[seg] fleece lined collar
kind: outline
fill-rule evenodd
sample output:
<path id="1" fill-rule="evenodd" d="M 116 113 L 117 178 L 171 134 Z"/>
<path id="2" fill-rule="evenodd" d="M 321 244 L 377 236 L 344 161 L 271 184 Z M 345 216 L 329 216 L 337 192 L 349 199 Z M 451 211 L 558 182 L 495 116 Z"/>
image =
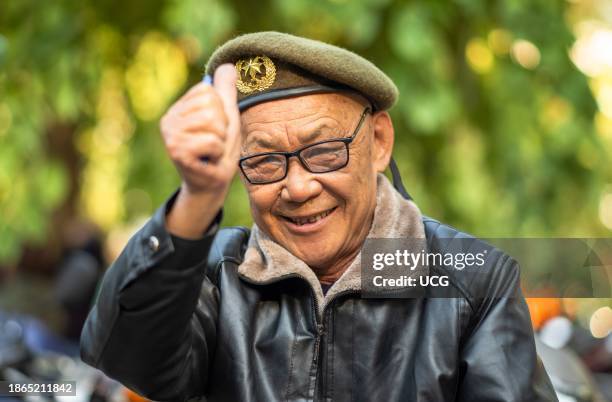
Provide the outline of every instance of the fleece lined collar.
<path id="1" fill-rule="evenodd" d="M 254 224 L 247 250 L 243 261 L 237 271 L 251 282 L 263 284 L 272 282 L 288 275 L 298 275 L 304 278 L 311 286 L 314 291 L 319 312 L 323 312 L 325 306 L 338 294 L 350 290 L 361 291 L 361 252 L 324 296 L 320 283 L 314 272 L 307 265 L 269 237 Z M 424 228 L 420 211 L 414 202 L 403 198 L 384 175 L 379 174 L 377 178 L 377 201 L 372 225 L 368 234 L 367 238 L 425 239 Z"/>

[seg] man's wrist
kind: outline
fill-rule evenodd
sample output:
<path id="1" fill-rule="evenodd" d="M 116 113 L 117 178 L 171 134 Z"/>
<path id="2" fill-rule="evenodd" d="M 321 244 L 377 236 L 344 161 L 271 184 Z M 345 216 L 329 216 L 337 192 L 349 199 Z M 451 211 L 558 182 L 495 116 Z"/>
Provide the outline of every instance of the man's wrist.
<path id="1" fill-rule="evenodd" d="M 166 229 L 174 236 L 189 240 L 195 240 L 203 238 L 214 227 L 218 217 L 219 217 L 225 195 L 221 194 L 207 193 L 195 194 L 187 191 L 183 186 L 174 198 L 174 202 L 168 206 L 166 213 Z"/>
<path id="2" fill-rule="evenodd" d="M 213 220 L 206 229 L 202 232 L 200 237 L 196 238 L 184 238 L 174 234 L 170 232 L 170 234 L 173 239 L 178 239 L 182 240 L 186 242 L 197 242 L 202 240 L 207 237 L 214 235 L 220 228 L 223 215 L 223 211 L 224 210 L 220 209 Z"/>

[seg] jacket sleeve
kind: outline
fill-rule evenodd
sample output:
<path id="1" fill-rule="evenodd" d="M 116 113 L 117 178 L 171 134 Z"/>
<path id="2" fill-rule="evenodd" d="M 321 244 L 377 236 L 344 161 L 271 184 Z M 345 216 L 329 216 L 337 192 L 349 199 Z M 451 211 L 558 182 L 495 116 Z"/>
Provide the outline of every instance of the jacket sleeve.
<path id="1" fill-rule="evenodd" d="M 520 288 L 519 277 L 519 265 L 511 258 L 503 253 L 487 282 L 486 297 L 480 299 L 476 305 L 477 310 L 473 317 L 472 330 L 469 336 L 464 342 L 460 353 L 463 375 L 458 392 L 458 401 L 473 402 L 523 402 L 558 401 L 546 372 L 536 353 L 533 333 L 528 308 Z"/>
<path id="2" fill-rule="evenodd" d="M 162 206 L 155 214 L 130 240 L 122 253 L 105 274 L 96 302 L 89 314 L 81 335 L 81 356 L 83 360 L 142 395 L 155 400 L 184 400 L 191 396 L 204 394 L 212 349 L 215 344 L 219 291 L 205 274 L 207 256 L 216 233 L 209 231 L 202 240 L 192 241 L 174 238 L 165 229 L 166 206 Z"/>

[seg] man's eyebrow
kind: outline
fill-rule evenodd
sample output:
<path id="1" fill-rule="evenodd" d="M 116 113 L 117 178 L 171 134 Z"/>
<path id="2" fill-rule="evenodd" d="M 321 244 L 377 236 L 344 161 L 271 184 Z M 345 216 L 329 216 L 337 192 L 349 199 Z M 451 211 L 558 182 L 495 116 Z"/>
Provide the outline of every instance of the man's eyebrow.
<path id="1" fill-rule="evenodd" d="M 327 123 L 323 123 L 314 129 L 299 137 L 302 144 L 307 145 L 313 142 L 324 134 L 325 131 L 339 132 L 338 127 L 334 127 Z M 256 145 L 264 149 L 274 150 L 278 150 L 278 144 L 275 143 L 268 138 L 256 135 L 255 138 L 246 141 L 245 148 L 248 148 L 249 145 Z"/>
<path id="2" fill-rule="evenodd" d="M 301 139 L 301 143 L 307 144 L 313 142 L 323 134 L 325 130 L 337 133 L 340 131 L 338 127 L 331 126 L 327 123 L 321 123 L 318 127 L 304 135 Z"/>
<path id="3" fill-rule="evenodd" d="M 255 144 L 263 148 L 269 149 L 273 149 L 275 145 L 274 143 L 265 138 L 259 136 L 254 139 L 250 141 L 247 141 L 246 145 Z"/>

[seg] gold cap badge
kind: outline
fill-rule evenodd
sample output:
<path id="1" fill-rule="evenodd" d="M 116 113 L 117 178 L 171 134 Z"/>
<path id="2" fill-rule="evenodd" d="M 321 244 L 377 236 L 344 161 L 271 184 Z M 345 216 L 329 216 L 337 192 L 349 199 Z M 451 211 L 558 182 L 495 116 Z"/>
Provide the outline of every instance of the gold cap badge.
<path id="1" fill-rule="evenodd" d="M 251 58 L 239 60 L 235 64 L 238 76 L 236 84 L 238 91 L 244 94 L 249 94 L 256 91 L 262 91 L 272 86 L 276 77 L 276 68 L 271 59 L 266 56 L 256 56 Z"/>

